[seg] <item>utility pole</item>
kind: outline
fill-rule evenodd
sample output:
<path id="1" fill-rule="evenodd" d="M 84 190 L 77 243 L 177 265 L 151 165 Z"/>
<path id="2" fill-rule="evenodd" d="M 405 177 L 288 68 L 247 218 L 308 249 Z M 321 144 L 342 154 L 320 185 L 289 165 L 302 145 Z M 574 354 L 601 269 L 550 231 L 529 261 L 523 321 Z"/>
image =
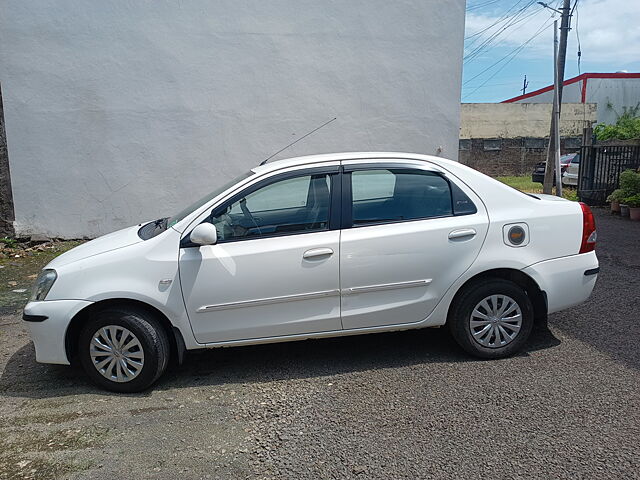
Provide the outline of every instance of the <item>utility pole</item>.
<path id="1" fill-rule="evenodd" d="M 558 50 L 557 27 L 557 19 L 554 22 L 554 85 L 553 106 L 552 110 L 553 116 L 552 125 L 553 129 L 554 149 L 554 169 L 556 177 L 556 195 L 562 196 L 562 186 L 560 160 L 560 113 L 559 90 L 560 78 L 558 75 Z"/>
<path id="2" fill-rule="evenodd" d="M 523 84 L 523 88 L 521 89 L 522 93 L 522 95 L 526 94 L 526 90 L 528 86 L 528 82 L 529 83 L 525 74 Z"/>
<path id="3" fill-rule="evenodd" d="M 550 136 L 550 145 L 555 147 L 553 157 L 551 154 L 551 147 L 547 151 L 546 167 L 543 188 L 544 194 L 551 194 L 553 185 L 554 171 L 555 171 L 554 164 L 558 164 L 556 175 L 557 192 L 561 192 L 561 173 L 559 169 L 559 161 L 555 162 L 555 157 L 559 155 L 559 124 L 562 101 L 562 95 L 566 56 L 567 42 L 568 33 L 570 29 L 570 0 L 563 0 L 562 12 L 560 31 L 560 38 L 557 56 L 557 61 L 555 62 L 554 97 L 557 93 L 557 111 L 554 109 L 551 121 Z M 542 2 L 538 2 L 546 8 L 557 11 Z"/>

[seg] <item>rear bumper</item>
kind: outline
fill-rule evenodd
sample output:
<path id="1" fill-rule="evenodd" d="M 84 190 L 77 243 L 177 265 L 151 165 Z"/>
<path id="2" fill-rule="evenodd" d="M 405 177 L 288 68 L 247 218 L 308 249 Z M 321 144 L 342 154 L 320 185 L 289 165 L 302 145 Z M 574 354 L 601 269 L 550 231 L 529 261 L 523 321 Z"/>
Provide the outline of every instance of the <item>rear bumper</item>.
<path id="1" fill-rule="evenodd" d="M 65 337 L 68 325 L 73 317 L 81 310 L 93 302 L 78 300 L 50 300 L 52 301 L 29 302 L 24 309 L 23 318 L 29 327 L 36 352 L 36 360 L 41 363 L 64 364 L 69 364 L 65 347 Z"/>
<path id="2" fill-rule="evenodd" d="M 539 262 L 522 270 L 536 281 L 539 287 L 547 294 L 548 313 L 556 312 L 585 302 L 589 297 L 595 285 L 598 276 L 599 266 L 595 252 L 591 252 Z"/>

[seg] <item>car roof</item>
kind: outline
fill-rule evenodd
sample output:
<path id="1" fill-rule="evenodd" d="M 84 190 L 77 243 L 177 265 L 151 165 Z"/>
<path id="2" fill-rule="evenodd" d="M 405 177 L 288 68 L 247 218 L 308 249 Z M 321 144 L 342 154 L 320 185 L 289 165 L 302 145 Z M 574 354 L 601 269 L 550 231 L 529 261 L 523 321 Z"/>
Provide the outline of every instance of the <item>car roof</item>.
<path id="1" fill-rule="evenodd" d="M 281 169 L 309 164 L 350 160 L 364 159 L 379 160 L 402 160 L 425 161 L 444 166 L 452 164 L 457 164 L 457 162 L 439 157 L 414 153 L 398 152 L 343 152 L 339 153 L 320 154 L 296 157 L 269 162 L 267 164 L 257 166 L 251 169 L 255 173 L 262 174 Z"/>

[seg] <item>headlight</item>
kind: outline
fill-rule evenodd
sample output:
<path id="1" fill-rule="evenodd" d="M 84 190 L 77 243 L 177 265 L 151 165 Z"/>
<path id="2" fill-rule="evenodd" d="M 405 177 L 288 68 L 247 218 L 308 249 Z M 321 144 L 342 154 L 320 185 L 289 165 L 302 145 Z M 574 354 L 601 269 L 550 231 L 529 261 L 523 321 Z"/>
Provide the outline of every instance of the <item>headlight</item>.
<path id="1" fill-rule="evenodd" d="M 31 294 L 30 301 L 44 301 L 47 295 L 54 283 L 57 278 L 57 274 L 55 270 L 51 269 L 46 269 L 41 272 L 36 281 Z"/>

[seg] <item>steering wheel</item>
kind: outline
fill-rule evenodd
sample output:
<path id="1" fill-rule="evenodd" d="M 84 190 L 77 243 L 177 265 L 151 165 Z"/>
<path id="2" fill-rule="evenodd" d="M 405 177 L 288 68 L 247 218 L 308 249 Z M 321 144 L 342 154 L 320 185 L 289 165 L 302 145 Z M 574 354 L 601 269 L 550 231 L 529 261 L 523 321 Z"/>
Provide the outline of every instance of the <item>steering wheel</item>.
<path id="1" fill-rule="evenodd" d="M 246 198 L 244 198 L 240 200 L 240 207 L 244 217 L 251 222 L 255 226 L 258 231 L 259 234 L 262 234 L 261 230 L 254 217 L 246 205 Z"/>

